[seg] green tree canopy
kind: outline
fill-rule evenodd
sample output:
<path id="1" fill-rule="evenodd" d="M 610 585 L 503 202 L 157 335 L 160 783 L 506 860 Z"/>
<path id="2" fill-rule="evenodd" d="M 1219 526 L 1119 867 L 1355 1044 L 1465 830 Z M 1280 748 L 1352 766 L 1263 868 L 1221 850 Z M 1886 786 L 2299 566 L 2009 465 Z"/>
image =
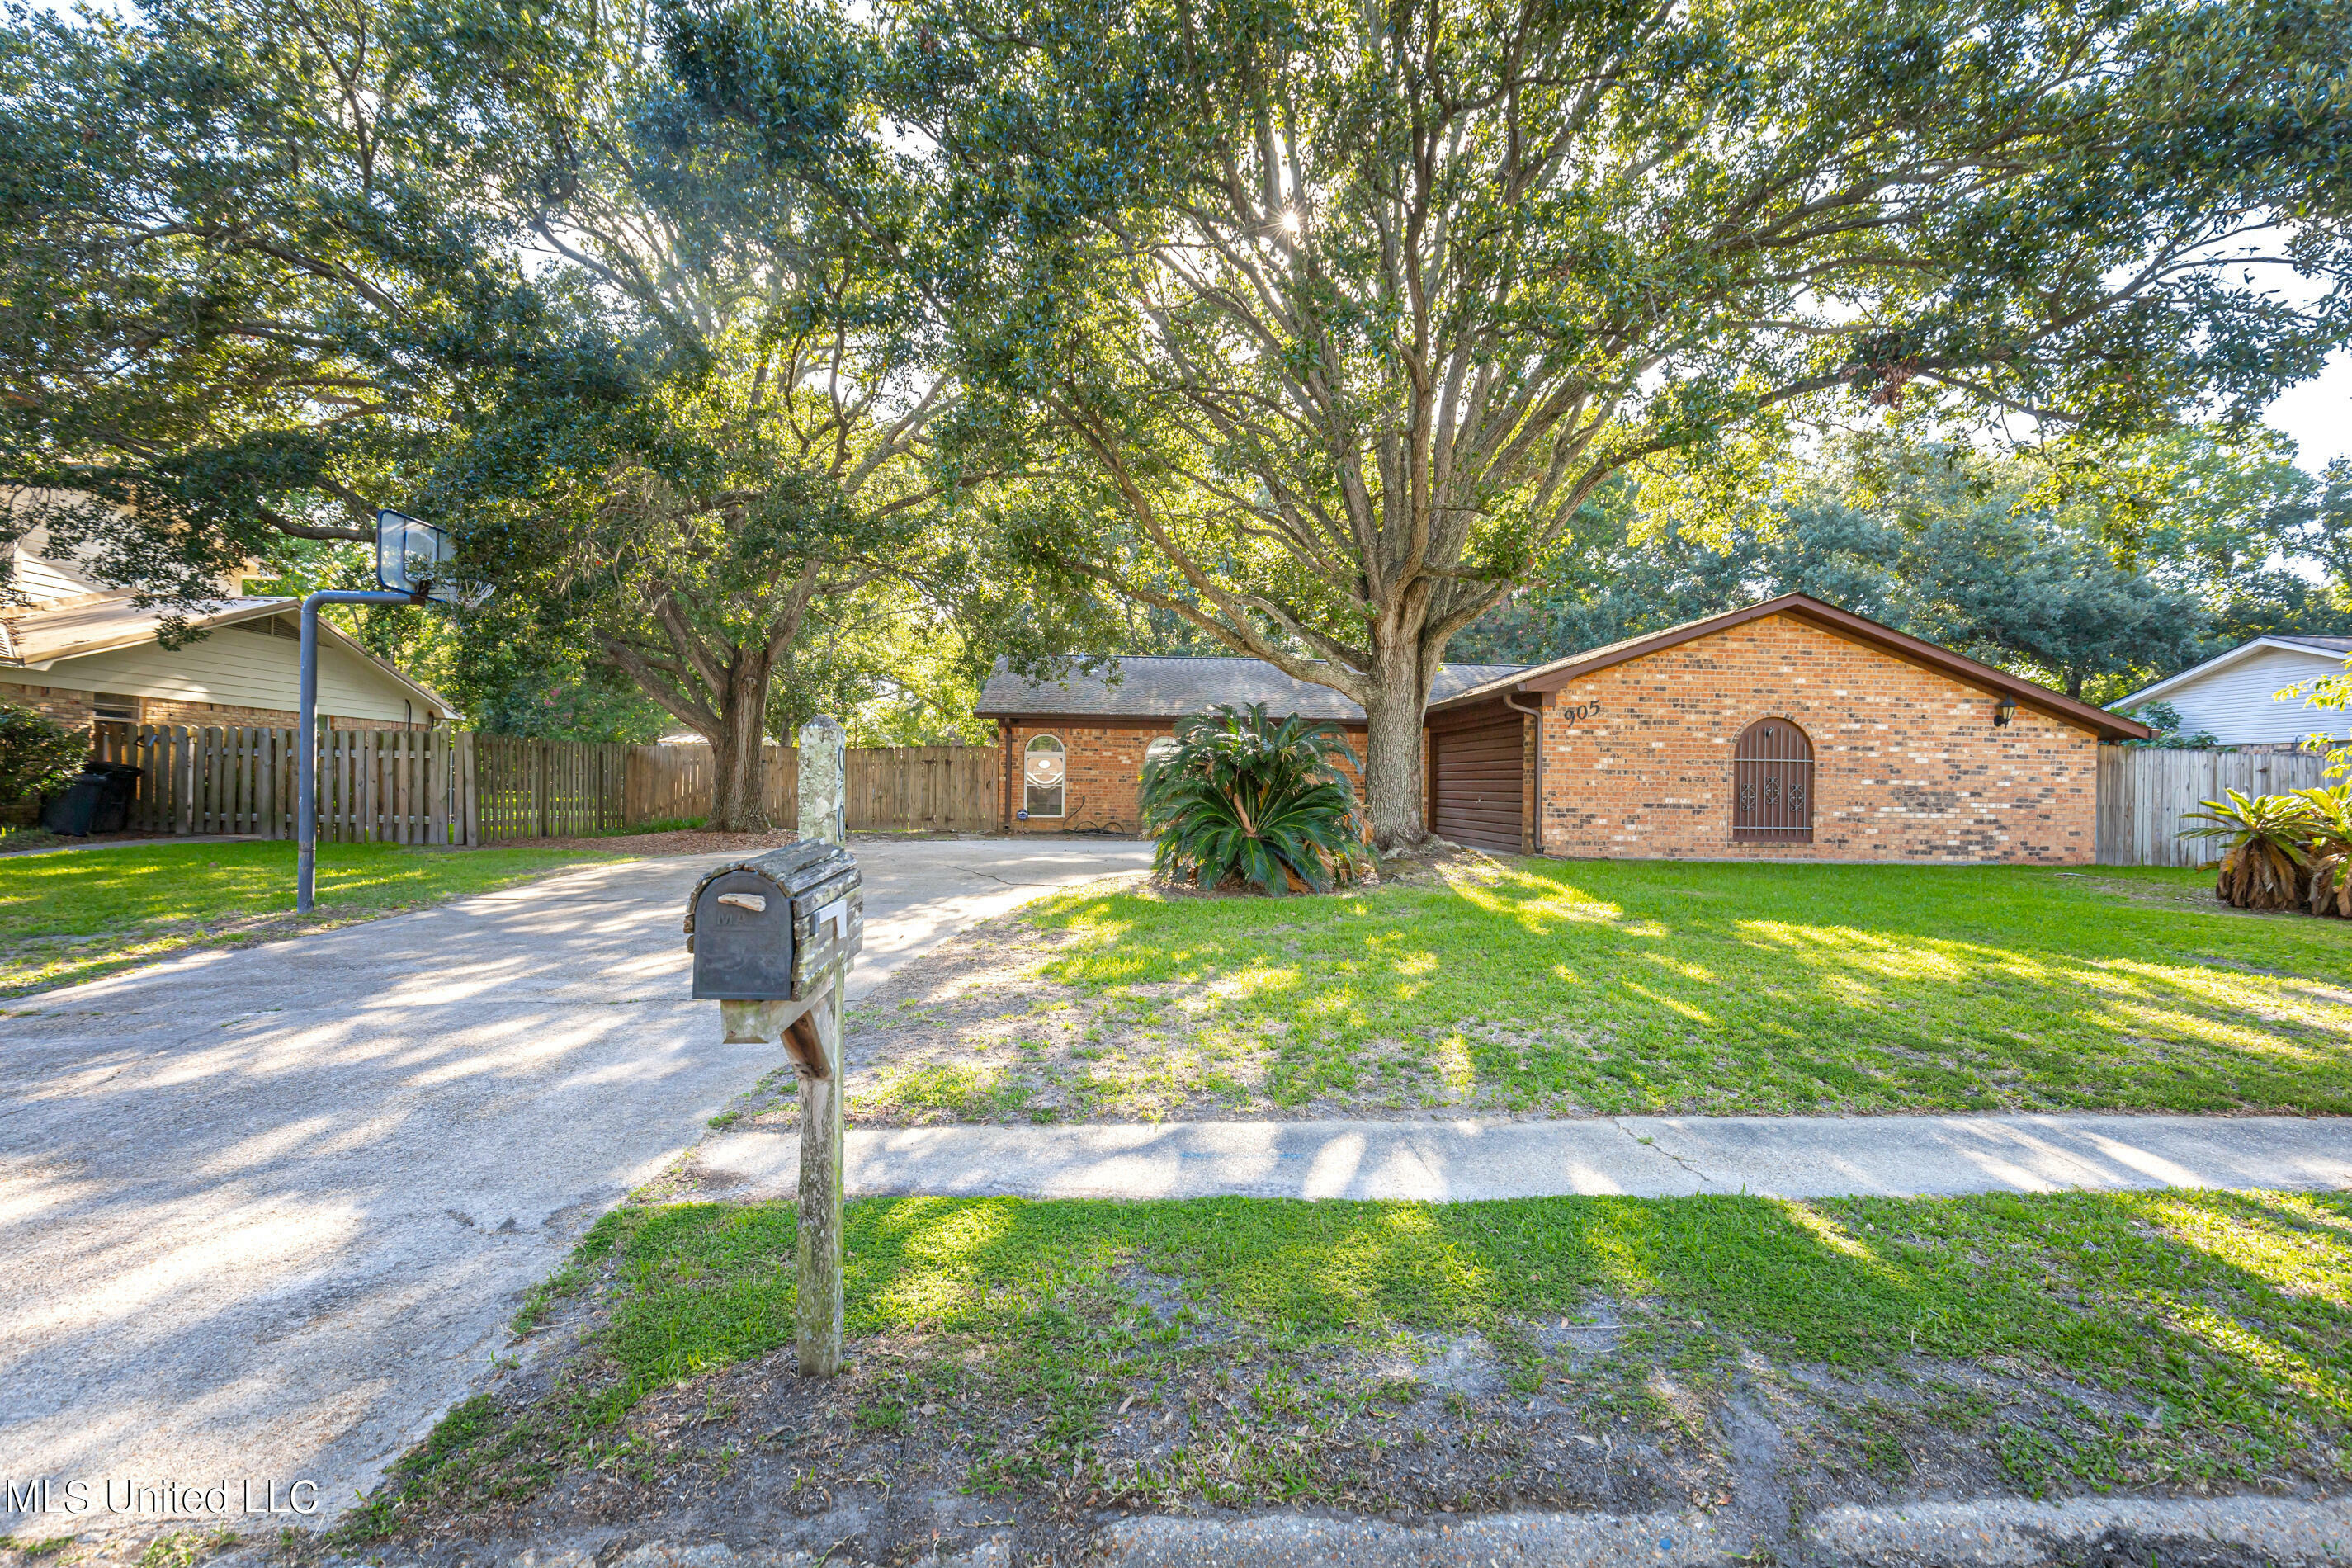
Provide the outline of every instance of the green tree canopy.
<path id="1" fill-rule="evenodd" d="M 456 197 L 459 145 L 428 84 L 415 11 L 350 0 L 151 0 L 133 19 L 19 14 L 0 32 L 0 479 L 40 500 L 17 510 L 19 524 L 47 523 L 61 546 L 83 549 L 103 578 L 169 605 L 205 597 L 250 561 L 285 565 L 287 542 L 372 540 L 374 508 L 404 493 L 452 413 L 543 346 L 546 326 L 478 208 Z"/>
<path id="2" fill-rule="evenodd" d="M 1787 592 L 1803 592 L 2095 700 L 2105 701 L 2273 630 L 2335 634 L 2352 629 L 2352 584 L 2342 556 L 2352 475 L 2339 467 L 2323 482 L 2294 468 L 2269 435 L 2192 430 L 2113 444 L 2098 462 L 2075 450 L 2026 459 L 1904 428 L 1837 439 L 1806 459 L 1784 459 L 1759 474 L 1753 500 L 1740 508 L 1692 507 L 1675 474 L 1613 486 L 1527 584 L 1455 639 L 1458 657 L 1535 663 Z"/>
<path id="3" fill-rule="evenodd" d="M 2343 221 L 2352 184 L 2342 0 L 2136 0 L 2056 10 L 2010 0 L 1729 0 L 1651 6 L 1615 0 L 1408 0 L 1375 9 L 1309 0 L 1149 0 L 1110 10 L 986 0 L 892 10 L 896 118 L 919 134 L 958 219 L 955 328 L 970 395 L 948 429 L 951 452 L 1055 476 L 1029 513 L 1007 512 L 1007 545 L 1360 700 L 1370 717 L 1369 810 L 1383 843 L 1418 835 L 1420 711 L 1446 647 L 1564 538 L 1582 508 L 1645 456 L 1745 438 L 1824 395 L 1957 411 L 2001 407 L 2102 433 L 2161 424 L 2194 405 L 2244 411 L 2316 368 L 2347 327 Z M 781 72 L 778 34 L 746 7 L 703 26 L 701 53 L 748 123 L 791 120 L 755 87 Z M 2300 306 L 2269 285 L 2293 265 L 2321 289 Z"/>
<path id="4" fill-rule="evenodd" d="M 17 168 L 0 188 L 5 474 L 37 499 L 22 515 L 92 554 L 102 576 L 169 604 L 205 598 L 255 559 L 290 580 L 332 581 L 365 568 L 315 551 L 372 539 L 374 508 L 394 503 L 453 526 L 468 568 L 504 590 L 469 627 L 417 632 L 409 611 L 364 617 L 374 645 L 410 642 L 488 721 L 541 732 L 642 732 L 647 716 L 596 670 L 608 668 L 718 750 L 715 825 L 757 826 L 773 677 L 787 675 L 782 705 L 853 698 L 885 643 L 1005 601 L 976 589 L 976 560 L 940 527 L 953 489 L 924 465 L 929 426 L 953 400 L 934 309 L 914 283 L 902 238 L 921 195 L 876 151 L 862 42 L 818 7 L 788 18 L 802 86 L 786 159 L 704 103 L 689 35 L 646 9 L 476 0 L 153 0 L 133 20 L 23 18 L 0 37 L 0 79 Z"/>
<path id="5" fill-rule="evenodd" d="M 442 56 L 437 92 L 499 132 L 478 150 L 479 196 L 562 282 L 581 321 L 574 356 L 543 378 L 511 378 L 498 399 L 468 413 L 422 499 L 436 514 L 458 521 L 470 555 L 512 590 L 543 633 L 562 633 L 617 668 L 716 752 L 712 826 L 763 826 L 762 753 L 774 678 L 812 621 L 839 620 L 862 595 L 937 553 L 942 486 L 922 462 L 929 424 L 954 396 L 935 349 L 939 326 L 900 264 L 891 237 L 908 222 L 908 193 L 872 145 L 856 41 L 814 12 L 793 31 L 793 52 L 827 88 L 803 100 L 803 161 L 751 157 L 745 131 L 703 111 L 694 93 L 691 43 L 669 37 L 665 57 L 591 9 L 528 11 L 485 3 Z M 814 190 L 802 173 L 819 163 L 835 186 Z M 839 196 L 853 188 L 860 222 L 844 222 Z"/>

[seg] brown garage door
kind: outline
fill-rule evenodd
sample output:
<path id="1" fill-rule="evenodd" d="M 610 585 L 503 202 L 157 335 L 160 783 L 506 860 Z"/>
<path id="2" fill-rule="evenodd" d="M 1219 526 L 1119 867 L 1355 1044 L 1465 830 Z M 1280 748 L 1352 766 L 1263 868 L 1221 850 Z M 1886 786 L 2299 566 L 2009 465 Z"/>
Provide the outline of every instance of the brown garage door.
<path id="1" fill-rule="evenodd" d="M 1437 836 L 1460 844 L 1513 855 L 1521 852 L 1523 762 L 1522 721 L 1516 715 L 1475 728 L 1432 733 L 1433 789 L 1432 822 Z"/>

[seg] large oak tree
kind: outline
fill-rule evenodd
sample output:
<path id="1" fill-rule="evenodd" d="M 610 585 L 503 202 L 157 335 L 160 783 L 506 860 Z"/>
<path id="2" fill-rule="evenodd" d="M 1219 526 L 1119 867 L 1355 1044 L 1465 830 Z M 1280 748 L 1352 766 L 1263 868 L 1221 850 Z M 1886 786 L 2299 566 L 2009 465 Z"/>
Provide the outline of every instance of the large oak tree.
<path id="1" fill-rule="evenodd" d="M 593 6 L 528 10 L 490 3 L 473 7 L 437 54 L 436 93 L 453 114 L 498 130 L 476 152 L 479 196 L 551 279 L 562 279 L 583 328 L 572 357 L 539 380 L 518 376 L 467 418 L 425 494 L 428 505 L 462 522 L 469 552 L 521 595 L 542 634 L 574 639 L 628 673 L 651 698 L 713 746 L 716 779 L 709 823 L 729 830 L 764 826 L 763 749 L 774 679 L 812 626 L 840 623 L 866 591 L 922 577 L 952 550 L 938 535 L 945 488 L 925 462 L 929 425 L 953 401 L 932 314 L 898 262 L 910 192 L 875 151 L 856 44 L 819 12 L 793 26 L 792 49 L 820 85 L 798 100 L 796 158 L 767 159 L 737 123 L 703 109 L 693 79 L 690 39 L 630 35 Z"/>
<path id="2" fill-rule="evenodd" d="M 1007 524 L 1008 546 L 1360 701 L 1370 720 L 1369 810 L 1383 844 L 1420 835 L 1420 716 L 1449 639 L 1509 590 L 1601 488 L 1649 456 L 1750 438 L 1815 398 L 1916 399 L 2104 431 L 2161 425 L 2189 406 L 2244 411 L 2318 366 L 2352 321 L 2345 226 L 2352 179 L 2343 0 L 2115 0 L 2063 8 L 2015 0 L 1146 0 L 1115 8 L 997 0 L 917 1 L 886 14 L 902 74 L 895 107 L 961 216 L 959 344 L 971 395 L 952 428 L 960 451 L 1055 474 Z M 768 35 L 737 11 L 741 70 L 751 73 Z"/>
<path id="3" fill-rule="evenodd" d="M 527 629 L 516 646 L 585 651 L 617 668 L 716 750 L 713 826 L 758 827 L 772 677 L 812 625 L 841 626 L 856 595 L 924 558 L 931 583 L 953 574 L 955 552 L 924 532 L 941 486 L 920 467 L 926 426 L 949 402 L 930 321 L 890 245 L 903 216 L 887 160 L 872 158 L 856 44 L 813 12 L 793 36 L 810 79 L 790 160 L 744 157 L 740 129 L 702 113 L 643 9 L 454 0 L 149 0 L 131 18 L 33 16 L 0 32 L 0 479 L 34 498 L 15 517 L 89 554 L 102 577 L 170 606 L 206 598 L 248 562 L 293 565 L 292 542 L 367 542 L 378 504 L 401 505 L 457 527 L 468 569 L 501 587 L 490 626 Z M 829 184 L 814 192 L 796 172 L 821 163 Z"/>
<path id="4" fill-rule="evenodd" d="M 103 577 L 171 605 L 207 596 L 247 561 L 289 564 L 288 541 L 372 541 L 375 507 L 393 499 L 457 405 L 542 342 L 541 325 L 472 205 L 452 198 L 449 144 L 415 48 L 402 46 L 400 12 L 350 0 L 152 0 L 133 17 L 20 15 L 0 30 L 0 480 L 48 502 L 17 508 L 16 523 L 48 522 L 63 545 L 86 551 Z"/>

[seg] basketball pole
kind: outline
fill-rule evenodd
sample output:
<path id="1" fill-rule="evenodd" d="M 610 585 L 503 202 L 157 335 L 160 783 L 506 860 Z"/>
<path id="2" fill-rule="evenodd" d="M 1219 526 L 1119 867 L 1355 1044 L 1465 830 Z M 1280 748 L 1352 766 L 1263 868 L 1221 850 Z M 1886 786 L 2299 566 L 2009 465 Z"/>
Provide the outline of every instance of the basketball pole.
<path id="1" fill-rule="evenodd" d="M 297 808 L 298 870 L 297 917 L 311 912 L 315 894 L 316 781 L 320 736 L 317 730 L 317 658 L 319 609 L 325 605 L 421 605 L 430 602 L 425 592 L 404 593 L 386 590 L 322 590 L 307 595 L 300 605 Z"/>

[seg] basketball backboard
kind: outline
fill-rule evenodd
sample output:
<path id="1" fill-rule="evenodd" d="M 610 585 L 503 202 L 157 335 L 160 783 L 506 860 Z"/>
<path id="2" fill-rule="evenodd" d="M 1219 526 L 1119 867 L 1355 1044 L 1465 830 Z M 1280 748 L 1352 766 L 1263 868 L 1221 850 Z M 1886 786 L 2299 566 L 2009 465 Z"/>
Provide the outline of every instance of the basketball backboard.
<path id="1" fill-rule="evenodd" d="M 386 590 L 420 596 L 433 602 L 467 606 L 478 605 L 489 596 L 488 587 L 461 583 L 455 571 L 456 548 L 446 531 L 432 523 L 387 509 L 380 509 L 377 514 L 377 563 L 379 582 Z"/>

